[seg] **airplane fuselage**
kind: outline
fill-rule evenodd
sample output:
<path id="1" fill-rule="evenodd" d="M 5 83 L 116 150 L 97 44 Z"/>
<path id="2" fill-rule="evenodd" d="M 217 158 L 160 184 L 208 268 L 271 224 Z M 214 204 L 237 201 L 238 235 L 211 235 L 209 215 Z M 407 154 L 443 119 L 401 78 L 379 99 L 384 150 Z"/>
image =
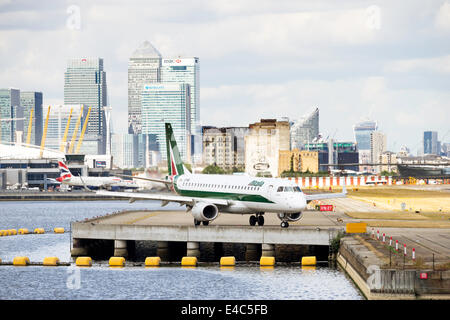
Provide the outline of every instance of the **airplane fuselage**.
<path id="1" fill-rule="evenodd" d="M 89 188 L 99 188 L 108 186 L 109 187 L 135 188 L 137 188 L 137 186 L 134 182 L 126 180 L 116 177 L 84 177 L 80 178 L 79 176 L 71 176 L 73 177 L 62 179 L 61 183 L 71 186 L 82 187 L 85 185 Z"/>
<path id="2" fill-rule="evenodd" d="M 303 211 L 306 207 L 307 203 L 303 193 L 295 183 L 288 180 L 273 178 L 257 178 L 244 175 L 225 175 L 185 174 L 174 177 L 174 190 L 178 195 L 199 198 L 206 198 L 223 199 L 228 201 L 229 205 L 221 208 L 221 212 L 234 213 L 246 213 L 250 214 L 258 212 L 297 213 Z"/>

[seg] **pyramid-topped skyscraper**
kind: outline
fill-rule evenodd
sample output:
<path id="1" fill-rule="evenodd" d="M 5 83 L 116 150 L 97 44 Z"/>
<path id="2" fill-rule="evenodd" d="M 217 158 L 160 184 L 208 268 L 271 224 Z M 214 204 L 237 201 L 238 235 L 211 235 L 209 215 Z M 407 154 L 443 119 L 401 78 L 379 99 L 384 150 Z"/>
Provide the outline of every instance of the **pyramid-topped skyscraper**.
<path id="1" fill-rule="evenodd" d="M 138 134 L 142 132 L 141 113 L 141 92 L 144 84 L 160 82 L 161 78 L 161 55 L 155 47 L 148 41 L 144 41 L 138 49 L 134 51 L 129 60 L 128 71 L 128 133 Z"/>

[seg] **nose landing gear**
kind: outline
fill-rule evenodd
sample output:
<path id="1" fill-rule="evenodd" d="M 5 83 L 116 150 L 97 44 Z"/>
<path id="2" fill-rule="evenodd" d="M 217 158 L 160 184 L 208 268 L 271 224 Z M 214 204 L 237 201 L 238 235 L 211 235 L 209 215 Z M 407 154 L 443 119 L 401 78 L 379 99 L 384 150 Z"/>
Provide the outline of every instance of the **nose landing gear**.
<path id="1" fill-rule="evenodd" d="M 281 225 L 281 228 L 288 228 L 289 227 L 289 223 L 286 221 L 282 221 L 280 225 Z"/>
<path id="2" fill-rule="evenodd" d="M 263 213 L 258 213 L 260 214 L 252 215 L 251 215 L 249 219 L 249 223 L 251 226 L 255 226 L 257 222 L 258 226 L 263 226 L 264 224 L 264 218 Z"/>

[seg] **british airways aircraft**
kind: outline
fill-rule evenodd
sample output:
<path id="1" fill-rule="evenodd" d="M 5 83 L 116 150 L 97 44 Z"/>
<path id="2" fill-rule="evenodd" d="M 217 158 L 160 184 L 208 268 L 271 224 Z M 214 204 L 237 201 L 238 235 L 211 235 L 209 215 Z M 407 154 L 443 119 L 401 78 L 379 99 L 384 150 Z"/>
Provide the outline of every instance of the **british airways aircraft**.
<path id="1" fill-rule="evenodd" d="M 250 214 L 249 224 L 253 226 L 257 224 L 261 226 L 264 225 L 264 213 L 275 213 L 281 221 L 281 228 L 287 228 L 290 221 L 296 221 L 302 218 L 302 213 L 306 208 L 308 202 L 315 200 L 346 197 L 346 190 L 345 185 L 342 193 L 329 193 L 309 195 L 305 195 L 295 182 L 278 178 L 259 178 L 242 175 L 223 175 L 193 174 L 188 171 L 182 162 L 170 122 L 165 124 L 168 167 L 168 175 L 166 179 L 140 178 L 142 179 L 166 184 L 174 191 L 174 195 L 157 193 L 147 194 L 123 192 L 96 191 L 100 195 L 109 195 L 120 196 L 133 199 L 161 200 L 163 206 L 172 201 L 186 206 L 188 212 L 192 214 L 195 226 L 201 224 L 206 225 L 218 217 L 219 213 L 240 214 Z"/>
<path id="2" fill-rule="evenodd" d="M 105 189 L 112 190 L 116 188 L 127 189 L 135 189 L 139 186 L 132 180 L 125 180 L 121 178 L 117 177 L 93 177 L 85 176 L 87 177 L 73 176 L 66 164 L 60 161 L 59 160 L 58 165 L 60 172 L 60 176 L 54 180 L 58 183 L 66 185 L 73 187 L 86 187 L 89 189 Z"/>

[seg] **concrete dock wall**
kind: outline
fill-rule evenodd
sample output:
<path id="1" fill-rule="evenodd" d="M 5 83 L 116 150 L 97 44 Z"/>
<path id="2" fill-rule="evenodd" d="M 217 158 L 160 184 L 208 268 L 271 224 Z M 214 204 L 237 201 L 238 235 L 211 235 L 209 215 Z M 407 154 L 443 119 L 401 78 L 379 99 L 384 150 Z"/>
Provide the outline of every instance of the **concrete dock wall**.
<path id="1" fill-rule="evenodd" d="M 341 268 L 345 270 L 359 288 L 366 298 L 371 300 L 386 299 L 450 299 L 450 271 L 421 270 L 411 269 L 412 270 L 393 269 L 387 268 L 384 262 L 371 251 L 358 241 L 350 237 L 342 238 L 337 260 Z M 420 277 L 425 274 L 427 277 Z"/>

